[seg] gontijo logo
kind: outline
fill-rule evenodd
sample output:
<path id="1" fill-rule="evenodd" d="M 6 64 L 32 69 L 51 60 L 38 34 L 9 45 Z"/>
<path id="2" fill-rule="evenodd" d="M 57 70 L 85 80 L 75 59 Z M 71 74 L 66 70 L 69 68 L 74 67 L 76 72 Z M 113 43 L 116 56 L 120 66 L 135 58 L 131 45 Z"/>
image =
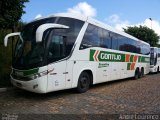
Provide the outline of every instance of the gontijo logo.
<path id="1" fill-rule="evenodd" d="M 94 61 L 105 60 L 121 60 L 121 55 L 114 54 L 101 52 L 98 50 L 97 49 L 94 53 L 93 57 Z M 99 57 L 99 55 L 100 55 L 100 56 Z"/>
<path id="2" fill-rule="evenodd" d="M 101 53 L 100 57 L 101 59 L 114 60 L 121 60 L 121 55 L 109 54 Z"/>
<path id="3" fill-rule="evenodd" d="M 90 61 L 109 61 L 120 62 L 124 62 L 125 60 L 125 55 L 120 53 L 106 52 L 106 51 L 92 50 L 91 48 L 90 53 Z"/>

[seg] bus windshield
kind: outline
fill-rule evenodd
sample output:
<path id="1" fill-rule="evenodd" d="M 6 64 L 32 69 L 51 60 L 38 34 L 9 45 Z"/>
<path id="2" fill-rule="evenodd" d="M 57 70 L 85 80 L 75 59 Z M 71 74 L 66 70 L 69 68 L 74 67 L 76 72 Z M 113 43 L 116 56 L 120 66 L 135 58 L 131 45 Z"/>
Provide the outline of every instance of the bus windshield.
<path id="1" fill-rule="evenodd" d="M 40 20 L 35 21 L 28 24 L 24 26 L 24 28 L 21 32 L 21 36 L 23 40 L 23 42 L 20 40 L 18 40 L 15 48 L 13 62 L 12 67 L 18 69 L 31 69 L 36 67 L 40 67 L 44 65 L 48 64 L 47 57 L 51 58 L 53 59 L 49 61 L 51 62 L 58 61 L 58 60 L 68 56 L 69 55 L 77 37 L 84 23 L 83 21 L 78 20 L 70 18 L 58 17 L 50 17 L 52 18 L 47 18 Z M 42 42 L 36 42 L 36 31 L 39 26 L 46 23 L 54 23 L 69 26 L 69 28 L 65 30 L 61 29 L 54 30 L 52 29 L 46 30 L 43 35 Z M 51 51 L 51 49 L 51 45 L 49 45 L 51 42 L 53 47 Z M 63 53 L 60 52 L 63 50 Z M 53 40 L 49 40 L 49 38 L 51 39 Z M 49 53 L 46 52 L 50 51 Z M 58 30 L 58 34 L 57 32 Z"/>
<path id="2" fill-rule="evenodd" d="M 13 63 L 13 67 L 16 68 L 30 68 L 31 66 L 35 67 L 42 63 L 44 55 L 45 49 L 45 45 L 44 41 L 42 42 L 36 43 L 35 36 L 36 30 L 33 25 L 29 25 L 25 27 L 21 33 L 21 36 L 23 40 L 23 42 L 20 40 L 18 40 L 15 48 Z"/>
<path id="3" fill-rule="evenodd" d="M 156 65 L 157 63 L 157 53 L 156 49 L 152 48 L 151 47 L 150 53 L 151 51 L 150 58 L 150 65 Z"/>

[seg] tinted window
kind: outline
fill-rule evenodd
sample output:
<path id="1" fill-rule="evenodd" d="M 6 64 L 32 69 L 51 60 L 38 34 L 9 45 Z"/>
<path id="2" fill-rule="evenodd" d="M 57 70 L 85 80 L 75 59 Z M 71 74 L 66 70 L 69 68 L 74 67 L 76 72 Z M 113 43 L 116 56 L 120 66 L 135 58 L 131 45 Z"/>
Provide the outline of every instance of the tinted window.
<path id="1" fill-rule="evenodd" d="M 140 49 L 137 44 L 139 42 L 132 39 L 128 38 L 129 43 L 129 47 L 128 52 L 139 53 L 140 53 Z"/>
<path id="2" fill-rule="evenodd" d="M 135 53 L 147 55 L 150 53 L 150 46 L 140 42 L 127 37 L 123 36 L 117 34 L 116 37 L 118 40 L 118 50 L 123 51 Z M 113 46 L 114 48 L 114 43 Z M 112 42 L 114 42 L 113 40 Z"/>
<path id="3" fill-rule="evenodd" d="M 136 41 L 135 40 L 135 45 L 137 49 L 136 48 L 136 53 L 141 54 L 141 46 L 140 42 Z"/>
<path id="4" fill-rule="evenodd" d="M 103 39 L 101 41 L 101 47 L 105 48 L 109 48 L 110 50 L 111 46 L 111 39 L 109 31 L 103 29 L 102 32 L 103 30 L 103 36 L 102 37 Z"/>
<path id="5" fill-rule="evenodd" d="M 149 45 L 143 44 L 141 44 L 141 54 L 148 55 L 150 53 L 150 49 Z"/>
<path id="6" fill-rule="evenodd" d="M 86 31 L 81 44 L 80 47 L 80 49 L 83 49 L 91 47 L 99 47 L 100 45 L 100 38 L 98 34 L 99 32 L 98 31 L 98 27 L 97 27 L 93 25 L 89 24 Z"/>
<path id="7" fill-rule="evenodd" d="M 69 56 L 79 33 L 82 27 L 84 22 L 74 19 L 70 18 L 57 18 L 55 21 L 55 23 L 65 25 L 69 27 L 70 28 L 64 29 L 50 29 L 49 32 L 50 30 L 49 38 L 49 42 L 48 47 L 49 45 L 48 56 L 48 61 L 49 63 L 52 62 L 62 59 L 68 56 Z"/>
<path id="8" fill-rule="evenodd" d="M 158 57 L 160 57 L 160 48 L 158 48 Z"/>
<path id="9" fill-rule="evenodd" d="M 100 47 L 112 49 L 117 50 L 129 52 L 141 54 L 148 55 L 150 52 L 150 46 L 135 40 L 112 32 L 89 24 L 86 31 L 81 44 L 80 49 L 83 49 L 91 47 Z"/>
<path id="10" fill-rule="evenodd" d="M 125 36 L 118 35 L 118 46 L 119 50 L 124 51 L 128 51 L 129 53 L 130 47 L 130 46 L 128 42 L 129 42 L 128 38 L 124 37 Z"/>
<path id="11" fill-rule="evenodd" d="M 67 46 L 67 50 L 66 48 L 67 52 L 67 54 L 69 54 L 72 48 L 79 33 L 81 29 L 84 22 L 74 19 L 68 18 L 59 18 L 58 20 L 57 18 L 57 23 L 60 24 L 64 25 L 69 26 L 69 29 L 66 29 L 65 33 L 62 34 L 66 34 L 65 35 L 67 39 L 67 44 L 66 42 Z"/>
<path id="12" fill-rule="evenodd" d="M 117 36 L 118 42 L 118 48 L 120 51 L 124 51 L 129 52 L 138 53 L 137 42 L 137 41 L 131 39 L 124 36 L 118 35 L 117 34 L 118 38 Z"/>
<path id="13" fill-rule="evenodd" d="M 24 40 L 29 40 L 33 42 L 35 45 L 36 43 L 36 31 L 39 26 L 43 24 L 50 23 L 54 23 L 56 19 L 57 18 L 47 18 L 45 19 L 44 19 L 32 22 L 28 24 L 26 24 L 21 32 L 21 34 Z"/>
<path id="14" fill-rule="evenodd" d="M 111 35 L 111 41 L 112 39 L 111 47 L 112 49 L 117 50 L 118 50 L 118 35 L 114 33 L 109 34 Z"/>
<path id="15" fill-rule="evenodd" d="M 65 57 L 66 57 L 66 37 L 64 36 L 59 35 L 61 36 L 58 35 L 52 35 L 49 47 L 48 56 L 49 61 L 52 61 L 50 62 L 55 61 L 61 59 Z"/>

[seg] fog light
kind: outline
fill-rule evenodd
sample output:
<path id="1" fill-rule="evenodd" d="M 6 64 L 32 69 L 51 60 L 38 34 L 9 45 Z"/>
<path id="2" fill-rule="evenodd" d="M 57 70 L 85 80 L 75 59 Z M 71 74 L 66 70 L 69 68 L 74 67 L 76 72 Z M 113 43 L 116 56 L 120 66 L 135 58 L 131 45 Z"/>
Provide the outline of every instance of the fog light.
<path id="1" fill-rule="evenodd" d="M 37 84 L 33 86 L 33 89 L 36 89 L 38 86 L 38 84 Z"/>

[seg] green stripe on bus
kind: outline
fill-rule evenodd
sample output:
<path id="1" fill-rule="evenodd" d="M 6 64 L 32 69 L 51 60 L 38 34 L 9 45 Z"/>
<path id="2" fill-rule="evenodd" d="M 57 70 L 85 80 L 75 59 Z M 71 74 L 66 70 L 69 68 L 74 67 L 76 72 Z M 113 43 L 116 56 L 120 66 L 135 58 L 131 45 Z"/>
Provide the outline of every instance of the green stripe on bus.
<path id="1" fill-rule="evenodd" d="M 142 64 L 143 63 L 147 63 L 150 62 L 150 58 L 148 57 L 146 57 L 142 56 L 141 59 Z"/>
<path id="2" fill-rule="evenodd" d="M 105 61 L 120 62 L 125 62 L 125 54 L 111 52 L 103 51 L 97 52 L 97 50 L 92 50 L 91 48 L 90 53 L 90 61 L 95 61 L 96 60 L 101 61 Z"/>
<path id="3" fill-rule="evenodd" d="M 133 62 L 134 55 L 131 55 L 130 58 L 130 62 Z"/>
<path id="4" fill-rule="evenodd" d="M 106 51 L 102 51 L 91 49 L 90 48 L 90 53 L 89 60 L 92 61 L 98 61 L 107 62 L 105 61 L 112 62 L 125 62 L 125 60 L 126 54 L 120 53 L 110 52 Z M 138 56 L 138 62 L 147 63 L 148 63 L 150 59 L 149 58 L 149 57 Z M 130 62 L 134 62 L 134 56 L 136 55 L 131 55 L 130 58 Z"/>
<path id="5" fill-rule="evenodd" d="M 24 76 L 26 76 L 38 73 L 39 68 L 33 68 L 35 69 L 23 70 L 15 70 L 13 71 L 17 72 L 17 75 L 18 73 L 23 75 Z"/>
<path id="6" fill-rule="evenodd" d="M 93 57 L 96 50 L 90 50 L 90 61 L 94 61 L 94 58 Z"/>
<path id="7" fill-rule="evenodd" d="M 99 61 L 106 61 L 119 62 L 125 62 L 125 54 L 117 53 L 112 52 L 100 51 L 100 53 L 98 57 Z"/>
<path id="8" fill-rule="evenodd" d="M 138 62 L 141 62 L 141 56 L 138 57 Z"/>
<path id="9" fill-rule="evenodd" d="M 130 70 L 131 64 L 132 63 L 127 63 L 127 70 Z"/>

